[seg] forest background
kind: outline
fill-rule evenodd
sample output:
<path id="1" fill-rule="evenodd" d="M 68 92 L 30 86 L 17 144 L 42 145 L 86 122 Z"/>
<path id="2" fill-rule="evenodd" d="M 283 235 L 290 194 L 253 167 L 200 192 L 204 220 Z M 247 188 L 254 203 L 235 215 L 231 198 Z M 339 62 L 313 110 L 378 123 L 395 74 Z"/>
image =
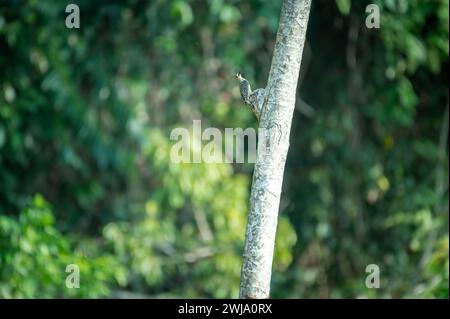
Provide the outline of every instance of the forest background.
<path id="1" fill-rule="evenodd" d="M 0 0 L 0 298 L 61 297 L 237 297 L 253 164 L 175 164 L 170 161 L 170 131 L 176 127 L 192 127 L 192 119 L 201 119 L 203 127 L 258 127 L 254 115 L 242 103 L 234 74 L 239 71 L 256 87 L 263 87 L 268 75 L 282 1 L 249 0 L 169 1 L 76 1 L 80 8 L 81 28 L 68 30 L 65 25 L 67 1 Z M 274 259 L 271 294 L 273 298 L 449 298 L 448 173 L 448 110 L 449 2 L 445 0 L 422 1 L 418 0 L 313 0 L 284 181 Z M 67 264 L 77 264 L 80 269 L 80 289 L 68 289 L 65 284 Z M 373 3 L 380 7 L 380 29 L 365 27 L 366 6 Z M 380 289 L 368 289 L 365 284 L 368 264 L 380 266 Z"/>

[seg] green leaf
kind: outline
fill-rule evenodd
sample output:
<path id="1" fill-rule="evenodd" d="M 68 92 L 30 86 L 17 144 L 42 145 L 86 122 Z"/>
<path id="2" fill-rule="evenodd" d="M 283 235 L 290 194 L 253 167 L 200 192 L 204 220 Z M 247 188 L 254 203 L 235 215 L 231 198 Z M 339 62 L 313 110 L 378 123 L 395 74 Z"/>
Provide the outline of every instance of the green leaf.
<path id="1" fill-rule="evenodd" d="M 351 7 L 351 0 L 336 0 L 336 4 L 340 13 L 344 15 L 348 15 L 350 11 Z"/>
<path id="2" fill-rule="evenodd" d="M 187 2 L 181 1 L 177 1 L 172 4 L 172 15 L 180 19 L 180 24 L 184 27 L 188 26 L 189 25 L 193 22 L 194 18 L 193 12 L 191 7 Z"/>

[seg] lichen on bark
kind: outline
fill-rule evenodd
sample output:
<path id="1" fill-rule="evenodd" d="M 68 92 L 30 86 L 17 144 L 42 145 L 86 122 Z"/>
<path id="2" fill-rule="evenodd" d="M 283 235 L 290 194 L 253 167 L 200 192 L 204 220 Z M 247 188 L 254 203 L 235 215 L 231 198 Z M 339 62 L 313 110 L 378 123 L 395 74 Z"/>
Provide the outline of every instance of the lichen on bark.
<path id="1" fill-rule="evenodd" d="M 248 217 L 241 275 L 240 298 L 250 298 L 254 299 L 269 298 L 270 294 L 270 283 L 276 230 L 283 177 L 286 158 L 289 146 L 289 137 L 295 102 L 297 84 L 311 4 L 311 0 L 285 0 L 282 7 L 280 20 L 268 82 L 265 90 L 266 94 L 262 111 L 260 116 L 259 127 L 266 132 L 258 142 L 259 150 L 264 147 L 264 151 L 258 151 L 257 158 L 254 169 L 250 199 L 250 209 Z"/>

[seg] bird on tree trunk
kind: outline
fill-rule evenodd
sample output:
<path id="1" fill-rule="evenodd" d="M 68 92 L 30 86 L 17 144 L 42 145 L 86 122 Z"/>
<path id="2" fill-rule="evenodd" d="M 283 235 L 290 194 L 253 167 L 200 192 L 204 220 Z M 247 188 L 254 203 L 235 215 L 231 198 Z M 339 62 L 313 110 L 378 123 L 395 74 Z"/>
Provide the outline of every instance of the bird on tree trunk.
<path id="1" fill-rule="evenodd" d="M 261 88 L 253 91 L 251 89 L 250 83 L 239 73 L 237 73 L 236 76 L 240 83 L 239 82 L 240 93 L 245 103 L 251 107 L 257 118 L 259 121 L 265 96 L 265 89 Z"/>

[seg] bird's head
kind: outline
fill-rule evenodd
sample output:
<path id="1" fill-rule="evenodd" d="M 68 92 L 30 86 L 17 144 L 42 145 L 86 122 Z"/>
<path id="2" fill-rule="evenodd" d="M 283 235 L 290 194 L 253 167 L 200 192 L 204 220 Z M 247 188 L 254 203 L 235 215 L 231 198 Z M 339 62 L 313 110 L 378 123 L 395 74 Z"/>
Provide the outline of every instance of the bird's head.
<path id="1" fill-rule="evenodd" d="M 244 80 L 243 79 L 242 75 L 240 74 L 242 73 L 237 72 L 239 73 L 236 73 L 235 77 L 240 81 Z"/>

